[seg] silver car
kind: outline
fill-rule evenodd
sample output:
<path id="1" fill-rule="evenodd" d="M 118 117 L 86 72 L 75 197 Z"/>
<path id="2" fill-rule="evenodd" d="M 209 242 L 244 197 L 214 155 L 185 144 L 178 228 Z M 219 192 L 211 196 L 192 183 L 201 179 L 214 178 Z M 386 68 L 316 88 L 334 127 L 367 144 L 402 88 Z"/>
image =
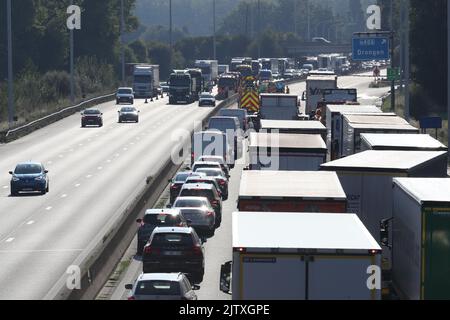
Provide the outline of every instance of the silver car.
<path id="1" fill-rule="evenodd" d="M 127 300 L 197 300 L 197 294 L 193 291 L 199 289 L 199 285 L 191 285 L 187 277 L 182 273 L 142 273 L 135 282 L 135 284 L 128 284 L 124 287 L 131 292 L 130 293 Z"/>
<path id="2" fill-rule="evenodd" d="M 199 99 L 199 106 L 207 105 L 212 106 L 216 106 L 216 100 L 214 96 L 210 93 L 206 92 L 204 92 L 200 94 Z"/>
<path id="3" fill-rule="evenodd" d="M 116 94 L 116 104 L 121 104 L 119 103 L 124 102 L 132 104 L 134 103 L 134 95 L 133 88 L 127 87 L 119 87 Z"/>
<path id="4" fill-rule="evenodd" d="M 122 107 L 118 112 L 118 121 L 119 123 L 126 122 L 134 122 L 138 123 L 139 121 L 139 113 L 141 112 L 134 107 Z"/>

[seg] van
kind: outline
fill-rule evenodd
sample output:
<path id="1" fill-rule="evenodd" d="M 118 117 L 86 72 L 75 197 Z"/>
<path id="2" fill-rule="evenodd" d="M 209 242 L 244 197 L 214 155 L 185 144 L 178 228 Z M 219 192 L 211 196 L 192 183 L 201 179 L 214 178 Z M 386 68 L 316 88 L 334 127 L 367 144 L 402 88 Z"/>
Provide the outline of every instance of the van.
<path id="1" fill-rule="evenodd" d="M 226 134 L 218 130 L 210 130 L 206 131 L 195 132 L 193 135 L 191 145 L 191 164 L 198 160 L 200 156 L 221 156 L 229 166 L 231 168 L 233 168 L 235 163 L 233 155 L 233 151 Z"/>
<path id="2" fill-rule="evenodd" d="M 234 140 L 234 144 L 231 145 L 234 151 L 234 160 L 238 159 L 242 153 L 242 148 L 243 132 L 240 125 L 239 119 L 236 117 L 217 116 L 210 118 L 208 125 L 208 130 L 218 130 L 226 134 L 230 143 L 233 143 Z"/>
<path id="3" fill-rule="evenodd" d="M 219 112 L 219 116 L 236 117 L 237 117 L 240 123 L 242 130 L 247 131 L 248 129 L 247 110 L 245 109 L 221 109 Z"/>

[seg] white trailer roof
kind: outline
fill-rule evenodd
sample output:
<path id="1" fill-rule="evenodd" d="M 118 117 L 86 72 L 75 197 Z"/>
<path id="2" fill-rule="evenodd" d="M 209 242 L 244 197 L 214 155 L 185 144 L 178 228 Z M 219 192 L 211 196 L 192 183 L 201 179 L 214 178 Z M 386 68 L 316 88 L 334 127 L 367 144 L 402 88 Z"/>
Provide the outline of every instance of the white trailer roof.
<path id="1" fill-rule="evenodd" d="M 418 203 L 429 202 L 448 202 L 450 205 L 450 178 L 394 178 L 393 182 L 415 199 Z"/>
<path id="2" fill-rule="evenodd" d="M 276 147 L 286 149 L 320 149 L 327 150 L 327 147 L 320 134 L 299 134 L 291 133 L 287 134 L 283 133 L 260 133 L 252 132 L 250 135 L 249 147 Z"/>
<path id="3" fill-rule="evenodd" d="M 374 105 L 334 105 L 328 104 L 327 107 L 331 113 L 339 112 L 340 113 L 345 113 L 349 112 L 354 113 L 382 113 L 381 109 Z"/>
<path id="4" fill-rule="evenodd" d="M 271 93 L 263 93 L 259 95 L 262 97 L 273 97 L 288 98 L 297 99 L 298 97 L 297 95 L 289 94 Z"/>
<path id="5" fill-rule="evenodd" d="M 324 81 L 334 81 L 338 78 L 337 77 L 336 75 L 324 74 L 315 74 L 307 77 L 307 82 L 311 80 L 315 81 L 319 80 Z"/>
<path id="6" fill-rule="evenodd" d="M 447 147 L 437 140 L 427 134 L 390 134 L 368 133 L 362 133 L 361 138 L 365 140 L 370 146 L 374 148 L 379 147 L 388 147 L 411 148 L 424 149 L 447 150 Z"/>
<path id="7" fill-rule="evenodd" d="M 261 129 L 294 129 L 303 130 L 301 129 L 308 130 L 326 130 L 326 127 L 319 121 L 312 121 L 314 120 L 309 121 L 287 120 L 267 120 L 261 119 Z"/>
<path id="8" fill-rule="evenodd" d="M 350 124 L 350 126 L 355 129 L 371 130 L 369 129 L 378 130 L 398 130 L 405 131 L 413 133 L 413 132 L 417 132 L 420 130 L 419 129 L 411 125 L 407 124 L 398 124 L 376 123 L 366 123 L 368 124 L 360 123 L 354 123 Z"/>
<path id="9" fill-rule="evenodd" d="M 387 150 L 370 150 L 359 153 L 326 163 L 322 164 L 321 168 L 325 170 L 338 171 L 360 171 L 373 169 L 377 169 L 390 171 L 395 170 L 408 170 L 427 162 L 438 157 L 446 154 L 448 152 L 442 151 L 409 151 Z"/>
<path id="10" fill-rule="evenodd" d="M 347 121 L 349 123 L 353 125 L 354 124 L 378 124 L 401 125 L 409 125 L 409 123 L 404 119 L 400 117 L 396 116 L 392 116 L 388 115 L 389 116 L 380 115 L 374 116 L 370 115 L 356 114 L 345 114 L 344 117 Z"/>
<path id="11" fill-rule="evenodd" d="M 232 215 L 232 240 L 233 248 L 253 248 L 288 249 L 327 249 L 382 250 L 378 244 L 355 214 L 319 213 L 299 213 L 277 212 L 234 212 Z"/>
<path id="12" fill-rule="evenodd" d="M 245 170 L 242 172 L 239 196 L 240 199 L 257 197 L 262 198 L 292 198 L 313 199 L 322 198 L 340 200 L 346 200 L 346 195 L 335 172 L 301 171 L 277 171 L 255 170 Z"/>

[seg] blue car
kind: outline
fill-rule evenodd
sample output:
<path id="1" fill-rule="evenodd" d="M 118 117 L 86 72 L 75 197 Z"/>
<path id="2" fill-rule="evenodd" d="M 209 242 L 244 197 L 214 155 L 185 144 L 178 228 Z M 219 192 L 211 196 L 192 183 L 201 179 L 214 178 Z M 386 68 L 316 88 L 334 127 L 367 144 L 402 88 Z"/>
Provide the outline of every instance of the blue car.
<path id="1" fill-rule="evenodd" d="M 48 172 L 41 163 L 31 162 L 27 162 L 23 163 L 19 163 L 14 170 L 9 172 L 12 176 L 11 181 L 11 196 L 17 196 L 20 191 L 39 191 L 42 195 L 46 194 L 49 190 L 49 179 L 47 174 Z"/>

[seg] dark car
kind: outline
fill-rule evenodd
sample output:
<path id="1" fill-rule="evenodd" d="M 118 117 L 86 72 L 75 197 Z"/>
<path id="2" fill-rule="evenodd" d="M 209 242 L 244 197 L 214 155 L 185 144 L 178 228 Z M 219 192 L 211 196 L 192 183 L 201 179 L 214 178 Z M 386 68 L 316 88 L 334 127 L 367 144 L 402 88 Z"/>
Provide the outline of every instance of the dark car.
<path id="1" fill-rule="evenodd" d="M 184 184 L 180 192 L 179 197 L 187 197 L 191 196 L 198 197 L 205 197 L 208 199 L 216 214 L 216 218 L 219 225 L 222 220 L 222 201 L 221 197 L 216 189 L 213 185 L 207 184 Z"/>
<path id="2" fill-rule="evenodd" d="M 196 161 L 192 166 L 192 170 L 193 172 L 197 172 L 198 169 L 205 168 L 215 168 L 219 169 L 223 171 L 223 175 L 227 177 L 228 179 L 229 175 L 227 175 L 223 169 L 222 165 L 218 162 L 202 161 Z"/>
<path id="3" fill-rule="evenodd" d="M 208 177 L 215 178 L 220 186 L 223 193 L 226 198 L 228 198 L 228 179 L 223 175 L 223 171 L 221 169 L 211 168 L 200 168 L 195 172 L 207 174 L 205 175 Z"/>
<path id="4" fill-rule="evenodd" d="M 15 169 L 16 170 L 8 172 L 12 175 L 11 182 L 11 196 L 17 196 L 20 191 L 39 191 L 43 194 L 46 194 L 49 190 L 49 179 L 47 174 L 48 172 L 41 163 L 34 162 L 18 163 Z"/>
<path id="5" fill-rule="evenodd" d="M 182 186 L 185 182 L 188 177 L 195 176 L 195 177 L 206 176 L 206 174 L 202 173 L 194 173 L 191 171 L 185 171 L 183 172 L 178 172 L 173 179 L 169 180 L 170 186 L 170 198 L 169 203 L 172 204 L 178 196 Z"/>
<path id="6" fill-rule="evenodd" d="M 220 163 L 222 169 L 227 177 L 228 179 L 230 176 L 230 169 L 228 165 L 222 156 L 209 155 L 202 155 L 196 160 L 199 161 L 216 162 Z"/>
<path id="7" fill-rule="evenodd" d="M 226 180 L 219 180 L 215 178 L 217 177 L 208 177 L 204 176 L 206 177 L 189 177 L 186 181 L 185 183 L 193 184 L 204 183 L 214 185 L 216 189 L 219 193 L 223 200 L 227 200 L 228 198 L 228 184 Z"/>
<path id="8" fill-rule="evenodd" d="M 138 123 L 139 121 L 139 112 L 141 112 L 134 107 L 122 107 L 118 112 L 118 121 L 119 123 L 126 122 L 134 122 Z"/>
<path id="9" fill-rule="evenodd" d="M 194 229 L 190 227 L 186 228 L 178 227 L 157 227 L 154 230 L 148 242 L 144 248 L 143 255 L 143 273 L 171 272 L 184 272 L 192 282 L 199 283 L 203 281 L 204 271 L 204 249 L 201 240 Z"/>
<path id="10" fill-rule="evenodd" d="M 103 125 L 103 114 L 99 109 L 93 108 L 89 108 L 91 109 L 87 109 L 82 112 L 81 113 L 81 126 L 84 127 L 91 125 L 102 127 Z"/>
<path id="11" fill-rule="evenodd" d="M 189 226 L 193 227 L 199 235 L 212 236 L 217 226 L 214 209 L 205 207 L 198 208 L 186 207 L 181 207 L 183 208 L 178 208 L 186 219 L 190 221 Z"/>
<path id="12" fill-rule="evenodd" d="M 143 249 L 145 245 L 149 239 L 153 231 L 157 227 L 186 227 L 189 225 L 179 209 L 150 209 L 146 211 L 143 219 L 139 219 L 135 220 L 140 224 L 137 235 L 138 239 L 137 252 L 138 255 L 142 255 Z"/>

